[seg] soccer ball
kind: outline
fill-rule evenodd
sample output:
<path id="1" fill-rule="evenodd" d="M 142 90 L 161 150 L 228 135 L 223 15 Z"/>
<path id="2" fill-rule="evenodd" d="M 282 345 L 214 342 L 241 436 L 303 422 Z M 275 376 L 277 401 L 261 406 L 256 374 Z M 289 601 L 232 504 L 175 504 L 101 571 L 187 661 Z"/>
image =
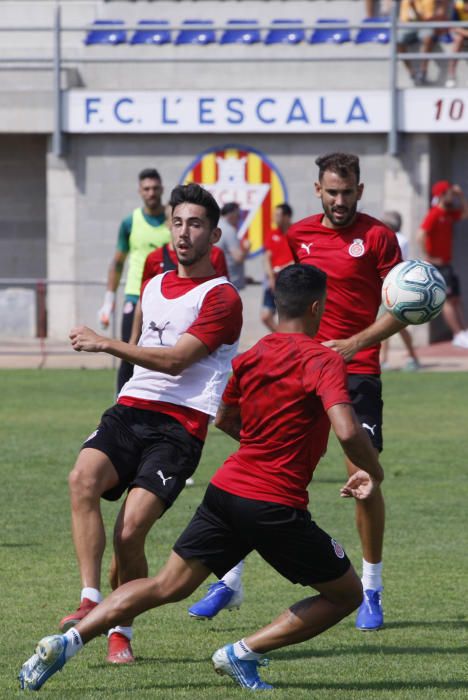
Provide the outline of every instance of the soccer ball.
<path id="1" fill-rule="evenodd" d="M 440 313 L 446 298 L 446 284 L 440 272 L 431 264 L 422 260 L 407 260 L 395 266 L 388 274 L 384 280 L 382 288 L 382 301 L 386 309 L 390 312 L 400 321 L 404 323 L 418 325 L 426 322 L 434 318 Z"/>

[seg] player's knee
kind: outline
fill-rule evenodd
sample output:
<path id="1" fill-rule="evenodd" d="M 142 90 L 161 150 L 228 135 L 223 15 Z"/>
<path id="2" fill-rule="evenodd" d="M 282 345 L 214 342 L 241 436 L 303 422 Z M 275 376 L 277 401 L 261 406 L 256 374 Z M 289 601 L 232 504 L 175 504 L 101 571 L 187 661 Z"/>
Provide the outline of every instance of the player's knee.
<path id="1" fill-rule="evenodd" d="M 363 599 L 363 589 L 361 580 L 352 567 L 345 576 L 343 588 L 341 592 L 341 604 L 346 610 L 348 615 L 359 607 Z"/>
<path id="2" fill-rule="evenodd" d="M 126 522 L 114 533 L 114 547 L 116 552 L 120 555 L 126 555 L 139 556 L 143 550 L 146 536 L 146 530 L 141 527 L 134 521 Z"/>
<path id="3" fill-rule="evenodd" d="M 93 474 L 88 472 L 79 466 L 76 466 L 69 474 L 68 480 L 70 495 L 73 502 L 78 502 L 82 500 L 89 500 L 98 501 L 100 497 L 101 493 L 98 480 Z"/>
<path id="4" fill-rule="evenodd" d="M 357 609 L 361 605 L 363 598 L 363 588 L 360 579 L 356 576 L 353 582 L 353 584 L 350 588 L 348 594 L 348 608 L 350 613 Z"/>
<path id="5" fill-rule="evenodd" d="M 168 576 L 161 572 L 154 580 L 158 595 L 158 599 L 165 603 L 172 603 L 181 601 L 188 597 L 193 592 L 194 588 L 185 582 L 172 576 Z"/>
<path id="6" fill-rule="evenodd" d="M 360 606 L 363 598 L 363 592 L 362 583 L 352 566 L 330 589 L 322 591 L 322 595 L 329 600 L 332 604 L 336 606 L 346 615 L 351 613 Z"/>

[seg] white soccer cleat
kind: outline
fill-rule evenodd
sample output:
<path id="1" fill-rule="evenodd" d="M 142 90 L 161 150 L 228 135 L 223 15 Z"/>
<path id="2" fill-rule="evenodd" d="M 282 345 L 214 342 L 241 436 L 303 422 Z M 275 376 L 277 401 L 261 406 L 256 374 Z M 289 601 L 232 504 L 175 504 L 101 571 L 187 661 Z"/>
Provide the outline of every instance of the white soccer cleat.
<path id="1" fill-rule="evenodd" d="M 18 677 L 20 682 L 20 689 L 39 690 L 46 681 L 58 671 L 62 669 L 66 661 L 66 654 L 67 640 L 64 635 L 51 635 L 43 638 L 38 644 L 34 655 L 28 659 L 22 667 Z"/>

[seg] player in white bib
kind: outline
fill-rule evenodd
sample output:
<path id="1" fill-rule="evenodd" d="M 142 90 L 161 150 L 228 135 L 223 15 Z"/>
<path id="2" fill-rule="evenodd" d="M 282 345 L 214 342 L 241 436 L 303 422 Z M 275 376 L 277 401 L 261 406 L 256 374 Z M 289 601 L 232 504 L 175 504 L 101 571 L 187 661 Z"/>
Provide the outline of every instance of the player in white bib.
<path id="1" fill-rule="evenodd" d="M 218 204 L 208 192 L 196 184 L 175 187 L 171 195 L 171 233 L 178 260 L 178 270 L 159 275 L 147 282 L 141 293 L 143 322 L 141 338 L 137 346 L 101 336 L 85 326 L 76 328 L 69 333 L 73 348 L 78 351 L 105 352 L 135 365 L 134 375 L 123 387 L 114 406 L 105 412 L 98 427 L 85 442 L 69 478 L 72 515 L 72 533 L 82 582 L 81 601 L 79 609 L 61 619 L 60 626 L 63 632 L 85 617 L 101 600 L 101 566 L 106 543 L 99 499 L 116 500 L 127 490 L 127 495 L 116 521 L 111 584 L 114 589 L 125 582 L 149 575 L 144 549 L 146 536 L 153 525 L 173 503 L 198 465 L 210 417 L 214 416 L 231 369 L 231 360 L 236 354 L 242 322 L 242 306 L 238 293 L 225 277 L 217 277 L 210 261 L 211 247 L 220 237 Z M 131 621 L 109 631 L 108 662 L 128 663 L 133 661 Z"/>

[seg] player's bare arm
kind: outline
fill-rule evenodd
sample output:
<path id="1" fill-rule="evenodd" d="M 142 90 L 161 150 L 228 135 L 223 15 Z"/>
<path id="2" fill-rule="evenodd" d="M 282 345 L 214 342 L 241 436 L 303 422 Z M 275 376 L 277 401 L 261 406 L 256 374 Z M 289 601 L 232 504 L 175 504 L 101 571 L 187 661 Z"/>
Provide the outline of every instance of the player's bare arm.
<path id="1" fill-rule="evenodd" d="M 242 263 L 247 256 L 250 250 L 250 242 L 244 238 L 239 244 L 239 246 L 233 246 L 229 248 L 229 252 L 231 256 L 236 263 Z"/>
<path id="2" fill-rule="evenodd" d="M 239 406 L 235 404 L 236 405 L 226 404 L 222 400 L 219 406 L 216 417 L 214 422 L 215 426 L 239 442 L 240 439 L 241 423 L 241 418 Z"/>
<path id="3" fill-rule="evenodd" d="M 343 497 L 354 497 L 362 500 L 369 497 L 377 485 L 385 478 L 375 450 L 366 432 L 359 423 L 353 409 L 350 404 L 336 404 L 326 411 L 332 426 L 345 454 L 355 465 L 359 467 L 359 471 L 351 476 L 340 492 Z"/>
<path id="4" fill-rule="evenodd" d="M 452 185 L 452 190 L 459 200 L 461 205 L 461 214 L 460 219 L 468 219 L 468 202 L 462 189 L 460 186 L 455 184 L 456 185 Z"/>
<path id="5" fill-rule="evenodd" d="M 426 241 L 427 233 L 424 228 L 419 228 L 416 235 L 416 239 L 419 246 L 422 252 L 424 259 L 434 265 L 441 265 L 444 263 L 440 257 L 432 256 L 427 253 L 426 246 Z"/>
<path id="6" fill-rule="evenodd" d="M 135 307 L 134 316 L 132 326 L 131 334 L 128 342 L 131 345 L 137 345 L 141 335 L 143 318 L 141 306 L 141 300 L 139 299 Z"/>
<path id="7" fill-rule="evenodd" d="M 271 259 L 272 261 L 272 255 L 270 250 L 266 250 L 264 254 L 264 266 L 266 277 L 267 277 L 269 286 L 271 290 L 274 290 L 275 280 L 272 264 Z"/>
<path id="8" fill-rule="evenodd" d="M 94 352 L 103 352 L 151 370 L 163 372 L 174 376 L 178 375 L 185 369 L 209 354 L 209 350 L 203 342 L 189 333 L 184 333 L 173 347 L 160 347 L 154 348 L 131 345 L 122 341 L 101 336 L 91 329 L 85 326 L 81 326 L 71 330 L 70 338 L 73 349 L 77 351 Z"/>
<path id="9" fill-rule="evenodd" d="M 122 272 L 127 253 L 117 250 L 111 262 L 108 273 L 107 286 L 102 307 L 99 309 L 98 318 L 103 328 L 107 328 L 109 325 L 111 316 L 115 306 L 115 293 L 119 285 Z"/>
<path id="10" fill-rule="evenodd" d="M 117 250 L 115 253 L 108 270 L 108 276 L 107 289 L 114 292 L 116 291 L 119 285 L 124 265 L 128 253 L 121 251 Z"/>
<path id="11" fill-rule="evenodd" d="M 377 344 L 398 332 L 408 325 L 399 321 L 387 311 L 372 324 L 359 333 L 346 339 L 338 339 L 326 341 L 323 344 L 339 353 L 343 358 L 348 363 L 356 353 L 363 349 Z"/>

